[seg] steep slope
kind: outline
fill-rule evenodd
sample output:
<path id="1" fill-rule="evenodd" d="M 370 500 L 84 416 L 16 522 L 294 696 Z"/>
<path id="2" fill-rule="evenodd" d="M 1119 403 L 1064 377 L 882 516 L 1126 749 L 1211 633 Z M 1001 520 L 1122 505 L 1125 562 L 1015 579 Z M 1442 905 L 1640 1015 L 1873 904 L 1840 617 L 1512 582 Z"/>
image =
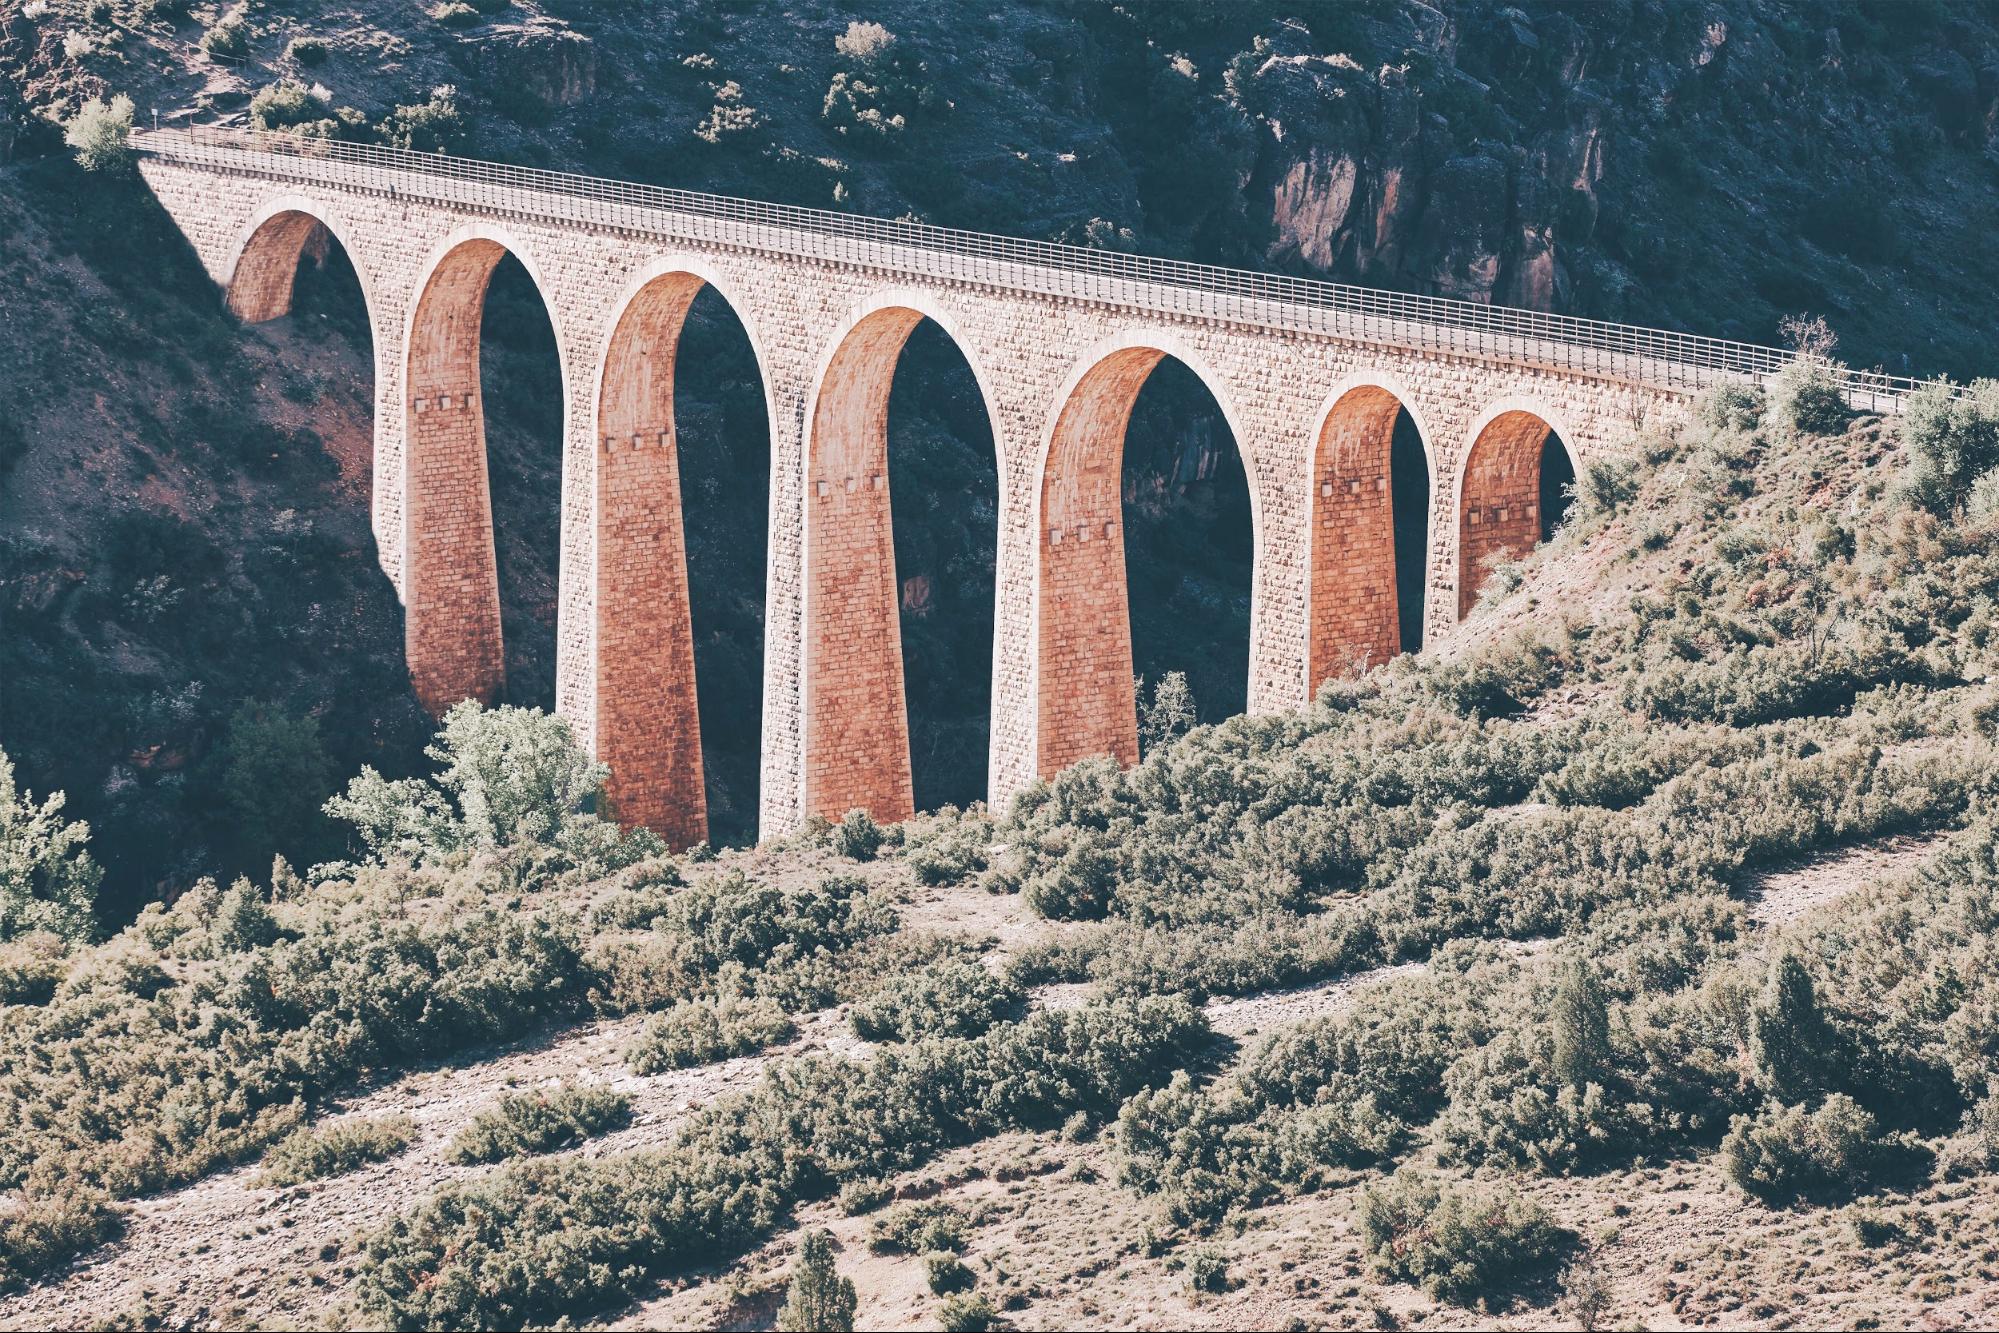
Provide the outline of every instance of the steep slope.
<path id="1" fill-rule="evenodd" d="M 932 5 L 503 4 L 187 5 L 138 0 L 43 0 L 0 6 L 0 203 L 10 222 L 0 314 L 16 352 L 0 376 L 0 579 L 10 626 L 0 652 L 0 738 L 34 789 L 65 788 L 111 866 L 107 922 L 207 871 L 261 870 L 277 846 L 336 839 L 312 800 L 365 758 L 398 772 L 417 764 L 419 725 L 393 669 L 396 611 L 371 563 L 363 514 L 369 349 L 330 280 L 324 322 L 245 332 L 221 320 L 196 268 L 142 194 L 73 172 L 51 124 L 94 94 L 129 92 L 145 117 L 265 121 L 610 175 L 1770 340 L 1779 316 L 1808 308 L 1831 316 L 1854 363 L 1967 376 L 1986 369 L 1999 263 L 1984 240 L 1998 220 L 1999 22 L 1987 7 L 1729 0 L 1699 7 L 1658 3 L 1014 4 L 978 14 Z M 913 349 L 898 380 L 893 466 L 923 484 L 895 489 L 918 772 L 924 802 L 973 800 L 982 790 L 991 589 L 990 447 L 954 352 L 941 338 Z M 1145 392 L 1125 464 L 1133 566 L 1158 572 L 1133 590 L 1139 673 L 1187 672 L 1205 721 L 1239 708 L 1247 637 L 1248 506 L 1238 460 L 1210 403 L 1166 372 Z M 701 495 L 756 500 L 696 509 L 690 551 L 716 839 L 753 836 L 761 647 L 763 419 L 726 310 L 705 316 L 710 357 L 682 407 Z M 534 296 L 518 284 L 496 293 L 486 346 L 511 671 L 521 702 L 545 701 L 552 668 L 552 358 L 538 339 Z M 255 789 L 298 793 L 270 809 L 242 795 Z"/>
<path id="2" fill-rule="evenodd" d="M 1999 605 L 1999 401 L 1854 422 L 1830 436 L 1796 427 L 1797 376 L 1771 401 L 1736 386 L 1586 476 L 1570 527 L 1493 587 L 1449 648 L 1329 686 L 1310 711 L 1199 728 L 1127 771 L 1085 762 L 1007 812 L 810 829 L 788 845 L 671 860 L 568 807 L 538 811 L 523 793 L 564 787 L 533 717 L 457 718 L 446 746 L 483 757 L 429 790 L 357 782 L 348 811 L 383 862 L 189 895 L 105 944 L 34 966 L 9 953 L 16 1003 L 0 1009 L 0 1116 L 35 1129 L 0 1160 L 16 1203 L 0 1255 L 29 1287 L 0 1300 L 5 1324 L 321 1320 L 388 1326 L 732 1325 L 771 1317 L 803 1229 L 830 1227 L 868 1326 L 903 1327 L 1001 1309 L 1019 1327 L 1419 1322 L 1440 1327 L 1563 1327 L 1589 1319 L 1789 1327 L 1850 1317 L 1974 1327 L 1992 1317 L 1999 1009 L 1991 963 L 1999 788 L 1993 756 Z M 552 1100 L 562 1082 L 613 1087 L 629 1097 L 631 1128 L 496 1167 L 451 1166 L 452 1143 L 511 1078 Z M 286 1135 L 399 1113 L 419 1122 L 383 1165 L 334 1161 L 321 1182 L 278 1188 L 230 1168 Z M 1938 515 L 1932 469 L 1982 440 L 1984 478 Z M 35 1282 L 103 1237 L 103 1192 L 141 1198 L 125 1238 Z M 313 1231 L 311 1217 L 345 1217 L 358 1235 Z"/>

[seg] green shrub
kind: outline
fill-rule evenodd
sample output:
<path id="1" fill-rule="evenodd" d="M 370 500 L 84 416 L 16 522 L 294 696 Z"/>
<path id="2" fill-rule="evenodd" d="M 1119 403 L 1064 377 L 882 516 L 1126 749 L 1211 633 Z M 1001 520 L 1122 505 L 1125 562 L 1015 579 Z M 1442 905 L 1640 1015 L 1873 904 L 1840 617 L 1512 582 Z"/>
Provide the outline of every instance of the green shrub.
<path id="1" fill-rule="evenodd" d="M 835 852 L 849 859 L 863 862 L 873 860 L 883 842 L 884 835 L 882 829 L 865 810 L 856 808 L 848 811 L 833 829 L 832 839 Z"/>
<path id="2" fill-rule="evenodd" d="M 753 1053 L 789 1039 L 797 1029 L 776 1002 L 766 997 L 747 999 L 727 995 L 719 1000 L 700 998 L 684 1001 L 649 1020 L 625 1056 L 634 1073 L 645 1075 L 706 1064 Z"/>
<path id="3" fill-rule="evenodd" d="M 69 944 L 60 936 L 45 929 L 25 933 L 0 945 L 0 1005 L 42 1005 L 51 998 L 68 968 Z"/>
<path id="4" fill-rule="evenodd" d="M 134 159 L 129 139 L 133 124 L 134 104 L 129 96 L 118 94 L 107 103 L 102 98 L 92 98 L 84 103 L 65 128 L 65 141 L 75 152 L 76 160 L 86 171 L 109 173 L 125 172 L 131 168 Z"/>
<path id="5" fill-rule="evenodd" d="M 1188 1285 L 1194 1293 L 1225 1294 L 1231 1287 L 1225 1255 L 1217 1248 L 1204 1246 L 1194 1251 L 1189 1257 L 1186 1268 Z"/>
<path id="6" fill-rule="evenodd" d="M 577 1158 L 522 1163 L 452 1186 L 368 1238 L 355 1293 L 364 1318 L 388 1325 L 513 1327 L 578 1315 L 635 1291 L 664 1269 L 737 1253 L 762 1236 L 797 1202 L 830 1194 L 847 1179 L 870 1179 L 910 1168 L 943 1149 L 1011 1129 L 1048 1129 L 1079 1108 L 1103 1114 L 1189 1060 L 1210 1035 L 1197 1011 L 1180 999 L 1104 1002 L 1061 1013 L 1042 1013 L 974 1039 L 933 1039 L 861 1062 L 811 1057 L 779 1062 L 751 1093 L 725 1099 L 695 1117 L 672 1148 L 587 1162 Z"/>
<path id="7" fill-rule="evenodd" d="M 1610 1079 L 1612 1068 L 1608 1000 L 1599 974 L 1588 962 L 1571 962 L 1564 968 L 1556 990 L 1550 1015 L 1553 1043 L 1553 1074 L 1562 1085 L 1578 1089 Z"/>
<path id="8" fill-rule="evenodd" d="M 887 1204 L 894 1197 L 895 1188 L 889 1181 L 878 1179 L 854 1179 L 843 1183 L 838 1192 L 838 1201 L 843 1212 L 850 1216 L 864 1215 L 875 1211 Z"/>
<path id="9" fill-rule="evenodd" d="M 330 51 L 328 43 L 323 39 L 315 36 L 300 34 L 289 40 L 284 54 L 304 67 L 316 67 L 324 62 Z"/>
<path id="10" fill-rule="evenodd" d="M 852 1280 L 840 1276 L 835 1265 L 831 1233 L 823 1229 L 814 1229 L 802 1238 L 787 1290 L 786 1299 L 778 1314 L 777 1327 L 782 1333 L 815 1333 L 820 1330 L 853 1330 L 858 1297 Z"/>
<path id="11" fill-rule="evenodd" d="M 1844 1062 L 1838 1037 L 1819 1006 L 1813 981 L 1796 955 L 1784 951 L 1772 962 L 1763 990 L 1749 1010 L 1749 1053 L 1758 1084 L 1779 1102 L 1805 1102 L 1826 1091 Z"/>
<path id="12" fill-rule="evenodd" d="M 333 765 L 322 740 L 316 718 L 292 716 L 272 706 L 246 700 L 231 717 L 218 757 L 221 792 L 244 864 L 265 861 L 280 851 L 296 848 L 310 832 L 335 785 Z"/>
<path id="13" fill-rule="evenodd" d="M 392 1116 L 367 1119 L 350 1119 L 319 1127 L 301 1127 L 265 1153 L 259 1184 L 282 1188 L 350 1172 L 366 1165 L 382 1161 L 401 1153 L 413 1140 L 416 1126 L 405 1116 Z"/>
<path id="14" fill-rule="evenodd" d="M 855 1032 L 871 1040 L 910 1041 L 926 1036 L 976 1036 L 1019 1009 L 1026 997 L 1018 985 L 975 962 L 948 960 L 893 978 L 850 1011 Z"/>
<path id="15" fill-rule="evenodd" d="M 1753 382 L 1741 380 L 1724 380 L 1703 393 L 1696 402 L 1696 418 L 1712 431 L 1753 432 L 1760 423 L 1767 404 L 1767 398 L 1762 388 Z"/>
<path id="16" fill-rule="evenodd" d="M 1939 379 L 1924 385 L 1906 398 L 1899 426 L 1908 454 L 1906 484 L 1914 502 L 1941 516 L 1949 516 L 1966 505 L 1978 480 L 1999 468 L 1999 379 L 1978 380 L 1963 397 L 1948 380 Z"/>
<path id="17" fill-rule="evenodd" d="M 1436 1298 L 1462 1303 L 1498 1292 L 1505 1284 L 1551 1263 L 1572 1239 L 1537 1204 L 1502 1185 L 1445 1185 L 1407 1170 L 1361 1193 L 1360 1224 L 1364 1246 L 1376 1270 L 1389 1278 L 1416 1284 Z"/>
<path id="18" fill-rule="evenodd" d="M 952 1296 L 939 1306 L 935 1315 L 945 1333 L 984 1333 L 999 1326 L 999 1313 L 982 1293 Z"/>
<path id="19" fill-rule="evenodd" d="M 1615 516 L 1638 495 L 1637 464 L 1631 460 L 1617 457 L 1601 457 L 1587 461 L 1573 484 L 1573 503 L 1568 522 L 1582 522 L 1608 519 Z"/>
<path id="20" fill-rule="evenodd" d="M 987 848 L 991 839 L 991 825 L 976 811 L 959 812 L 948 807 L 930 818 L 913 821 L 907 828 L 903 858 L 921 884 L 933 886 L 956 884 L 987 869 Z"/>
<path id="21" fill-rule="evenodd" d="M 34 933 L 47 933 L 74 944 L 86 941 L 95 930 L 94 907 L 102 872 L 86 851 L 90 832 L 88 823 L 64 821 L 60 816 L 66 799 L 63 793 L 53 793 L 37 806 L 31 793 L 17 788 L 13 763 L 0 750 L 0 943 Z"/>
<path id="22" fill-rule="evenodd" d="M 0 1203 L 0 1292 L 12 1290 L 67 1263 L 72 1257 L 117 1235 L 123 1227 L 122 1215 L 101 1191 L 85 1189 L 48 1197 L 29 1196 Z"/>
<path id="23" fill-rule="evenodd" d="M 212 56 L 235 62 L 245 60 L 249 54 L 250 38 L 245 5 L 240 4 L 225 13 L 220 19 L 205 30 L 199 44 L 202 50 Z"/>
<path id="24" fill-rule="evenodd" d="M 333 112 L 323 91 L 312 88 L 296 79 L 281 79 L 266 86 L 252 97 L 249 108 L 252 123 L 257 129 L 272 130 L 292 129 L 328 118 Z"/>
<path id="25" fill-rule="evenodd" d="M 459 103 L 456 85 L 439 85 L 424 103 L 397 105 L 377 128 L 378 137 L 388 146 L 428 153 L 448 153 L 462 149 L 470 135 L 471 127 Z"/>
<path id="26" fill-rule="evenodd" d="M 1843 368 L 1838 363 L 1817 355 L 1800 354 L 1773 377 L 1769 391 L 1770 411 L 1792 429 L 1803 434 L 1818 436 L 1836 435 L 1845 428 L 1852 415 L 1842 387 L 1840 375 Z"/>
<path id="27" fill-rule="evenodd" d="M 954 1253 L 941 1250 L 925 1252 L 922 1258 L 927 1283 L 933 1294 L 946 1295 L 966 1290 L 975 1285 L 976 1278 L 971 1269 Z"/>
<path id="28" fill-rule="evenodd" d="M 1736 1116 L 1721 1147 L 1728 1177 L 1746 1192 L 1775 1203 L 1801 1195 L 1821 1198 L 1854 1193 L 1883 1180 L 1908 1178 L 1929 1167 L 1929 1151 L 1904 1135 L 1883 1135 L 1875 1118 L 1847 1095 L 1834 1093 L 1815 1110 L 1773 1102 L 1753 1116 Z"/>
<path id="29" fill-rule="evenodd" d="M 896 1206 L 874 1221 L 869 1230 L 869 1248 L 876 1253 L 916 1254 L 959 1251 L 964 1247 L 967 1219 L 962 1210 L 948 1203 L 925 1201 Z"/>
<path id="30" fill-rule="evenodd" d="M 541 1089 L 504 1095 L 494 1106 L 480 1113 L 454 1139 L 449 1150 L 452 1160 L 465 1164 L 491 1163 L 510 1158 L 558 1151 L 623 1126 L 629 1121 L 630 1105 L 626 1095 L 605 1088 L 565 1085 L 550 1091 Z"/>
<path id="31" fill-rule="evenodd" d="M 656 838 L 642 832 L 627 836 L 593 812 L 609 770 L 590 760 L 578 745 L 566 720 L 531 709 L 505 706 L 489 710 L 468 699 L 450 709 L 428 754 L 441 768 L 434 778 L 383 779 L 371 766 L 325 805 L 326 814 L 353 824 L 363 847 L 377 864 L 403 859 L 418 863 L 483 853 L 521 878 L 578 865 L 604 871 L 663 850 Z"/>

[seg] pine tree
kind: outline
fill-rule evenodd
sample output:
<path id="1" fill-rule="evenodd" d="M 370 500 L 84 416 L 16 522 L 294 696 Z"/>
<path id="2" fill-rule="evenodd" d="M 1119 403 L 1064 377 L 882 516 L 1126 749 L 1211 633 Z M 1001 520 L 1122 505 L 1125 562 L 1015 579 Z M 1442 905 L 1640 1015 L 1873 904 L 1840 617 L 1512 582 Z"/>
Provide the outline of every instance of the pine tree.
<path id="1" fill-rule="evenodd" d="M 858 1297 L 852 1280 L 840 1277 L 835 1266 L 831 1233 L 823 1229 L 808 1232 L 802 1240 L 784 1304 L 778 1316 L 777 1328 L 785 1333 L 823 1333 L 832 1329 L 848 1333 L 853 1330 Z"/>
<path id="2" fill-rule="evenodd" d="M 1195 701 L 1184 672 L 1171 671 L 1164 674 L 1155 686 L 1150 701 L 1143 706 L 1140 727 L 1141 752 L 1147 753 L 1174 740 L 1193 728 L 1196 721 Z"/>
<path id="3" fill-rule="evenodd" d="M 1749 1051 L 1759 1085 L 1775 1099 L 1791 1105 L 1814 1101 L 1831 1087 L 1840 1042 L 1818 1001 L 1810 975 L 1796 956 L 1786 951 L 1773 962 L 1765 986 L 1749 1010 Z"/>
<path id="4" fill-rule="evenodd" d="M 1554 1053 L 1554 1071 L 1562 1084 L 1580 1089 L 1591 1083 L 1603 1084 L 1611 1067 L 1608 1000 L 1598 973 L 1588 962 L 1574 961 L 1562 968 L 1551 1011 Z"/>

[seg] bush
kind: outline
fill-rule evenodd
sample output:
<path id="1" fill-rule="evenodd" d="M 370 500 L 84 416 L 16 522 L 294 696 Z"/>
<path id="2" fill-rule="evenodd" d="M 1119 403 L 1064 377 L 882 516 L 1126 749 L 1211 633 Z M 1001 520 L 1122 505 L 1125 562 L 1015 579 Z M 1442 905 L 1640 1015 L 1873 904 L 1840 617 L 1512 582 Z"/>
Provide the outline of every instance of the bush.
<path id="1" fill-rule="evenodd" d="M 221 791 L 243 864 L 266 863 L 277 851 L 294 849 L 308 835 L 334 785 L 333 765 L 322 740 L 316 718 L 295 718 L 269 705 L 245 701 L 231 717 L 218 757 Z"/>
<path id="2" fill-rule="evenodd" d="M 521 877 L 581 864 L 606 871 L 662 849 L 655 838 L 642 832 L 626 836 L 593 813 L 609 771 L 581 751 L 566 720 L 531 709 L 506 706 L 488 710 L 469 699 L 449 709 L 428 755 L 442 768 L 435 778 L 384 779 L 371 766 L 324 806 L 326 814 L 352 823 L 363 846 L 377 865 L 400 859 L 419 863 L 484 852 Z"/>
<path id="3" fill-rule="evenodd" d="M 719 1000 L 697 999 L 683 1001 L 666 1012 L 650 1018 L 625 1056 L 634 1073 L 645 1075 L 706 1064 L 751 1053 L 789 1039 L 797 1029 L 773 999 L 726 996 Z"/>
<path id="4" fill-rule="evenodd" d="M 12 761 L 0 750 L 0 943 L 44 931 L 72 944 L 86 941 L 95 930 L 94 907 L 102 872 L 86 851 L 91 831 L 87 823 L 65 821 L 59 816 L 67 798 L 55 792 L 37 806 L 31 793 L 17 788 Z"/>
<path id="5" fill-rule="evenodd" d="M 853 1330 L 858 1296 L 852 1280 L 839 1276 L 833 1256 L 832 1234 L 824 1229 L 814 1229 L 803 1236 L 787 1290 L 787 1297 L 777 1317 L 777 1328 L 783 1333 L 815 1333 L 820 1330 Z"/>
<path id="6" fill-rule="evenodd" d="M 107 102 L 100 98 L 93 98 L 84 103 L 65 128 L 65 142 L 75 151 L 76 161 L 87 171 L 108 173 L 128 171 L 134 160 L 129 138 L 133 125 L 134 105 L 130 97 L 120 93 Z"/>
<path id="7" fill-rule="evenodd" d="M 69 943 L 60 936 L 45 930 L 35 930 L 0 944 L 0 1005 L 42 1005 L 50 999 L 68 968 Z"/>
<path id="8" fill-rule="evenodd" d="M 123 1218 L 100 1190 L 66 1191 L 57 1197 L 28 1197 L 0 1203 L 0 1292 L 14 1289 L 67 1263 L 72 1257 L 117 1235 L 122 1228 Z"/>
<path id="9" fill-rule="evenodd" d="M 923 1264 L 928 1286 L 934 1294 L 945 1295 L 970 1289 L 977 1282 L 974 1273 L 957 1255 L 948 1251 L 936 1250 L 923 1254 Z"/>
<path id="10" fill-rule="evenodd" d="M 1736 1116 L 1721 1147 L 1728 1177 L 1746 1192 L 1775 1203 L 1801 1195 L 1820 1198 L 1851 1194 L 1883 1179 L 1909 1177 L 1928 1166 L 1930 1154 L 1917 1143 L 1903 1136 L 1883 1136 L 1874 1117 L 1846 1095 L 1835 1093 L 1815 1110 L 1772 1102 L 1753 1116 Z"/>
<path id="11" fill-rule="evenodd" d="M 284 79 L 269 84 L 252 97 L 249 108 L 252 123 L 257 129 L 272 130 L 292 129 L 328 118 L 332 112 L 324 90 L 312 88 L 297 80 Z"/>
<path id="12" fill-rule="evenodd" d="M 1612 518 L 1637 496 L 1639 489 L 1636 464 L 1631 460 L 1613 457 L 1591 459 L 1585 463 L 1573 486 L 1573 504 L 1569 521 L 1578 522 Z"/>
<path id="13" fill-rule="evenodd" d="M 302 1127 L 273 1146 L 265 1155 L 259 1184 L 280 1188 L 343 1174 L 397 1155 L 411 1143 L 415 1134 L 414 1122 L 402 1116 L 342 1120 L 323 1127 Z"/>
<path id="14" fill-rule="evenodd" d="M 314 36 L 301 34 L 292 38 L 287 44 L 285 55 L 306 67 L 316 67 L 324 62 L 331 50 L 325 40 Z"/>
<path id="15" fill-rule="evenodd" d="M 884 836 L 882 829 L 865 810 L 857 808 L 848 811 L 832 832 L 833 847 L 837 853 L 851 860 L 862 862 L 873 860 L 883 842 Z"/>
<path id="16" fill-rule="evenodd" d="M 1740 380 L 1724 380 L 1703 393 L 1697 401 L 1695 412 L 1697 419 L 1713 431 L 1749 432 L 1757 429 L 1767 405 L 1767 398 L 1762 388 L 1752 382 Z"/>
<path id="17" fill-rule="evenodd" d="M 926 1036 L 976 1036 L 1020 1008 L 1026 999 L 1021 987 L 975 962 L 948 960 L 890 980 L 875 993 L 854 1005 L 850 1017 L 857 1034 L 871 1040 L 911 1041 Z"/>
<path id="18" fill-rule="evenodd" d="M 926 1201 L 896 1206 L 874 1222 L 869 1231 L 869 1248 L 876 1253 L 916 1254 L 960 1251 L 964 1246 L 967 1220 L 963 1211 L 948 1203 Z"/>
<path id="19" fill-rule="evenodd" d="M 1905 400 L 1899 431 L 1909 451 L 1906 485 L 1914 502 L 1946 518 L 1965 506 L 1979 480 L 1999 469 L 1999 380 L 1987 379 L 1974 382 L 1967 396 L 1960 397 L 1952 384 L 1941 379 L 1922 386 Z"/>
<path id="20" fill-rule="evenodd" d="M 1770 409 L 1776 417 L 1798 433 L 1819 436 L 1835 435 L 1843 430 L 1852 416 L 1841 383 L 1840 364 L 1820 356 L 1801 354 L 1773 377 L 1769 392 Z"/>
<path id="21" fill-rule="evenodd" d="M 432 90 L 427 102 L 417 104 L 398 104 L 378 126 L 377 132 L 382 141 L 389 146 L 427 153 L 449 153 L 463 147 L 470 135 L 470 126 L 459 104 L 456 85 L 440 85 Z"/>
<path id="22" fill-rule="evenodd" d="M 984 1295 L 977 1294 L 955 1296 L 940 1305 L 935 1315 L 945 1333 L 983 1333 L 998 1326 L 999 1318 L 998 1312 Z"/>
<path id="23" fill-rule="evenodd" d="M 1187 1265 L 1187 1279 L 1190 1289 L 1195 1293 L 1225 1294 L 1230 1288 L 1227 1261 L 1221 1251 L 1213 1247 L 1201 1247 L 1190 1256 Z"/>
<path id="24" fill-rule="evenodd" d="M 1826 1091 L 1843 1062 L 1837 1035 L 1820 1009 L 1813 982 L 1796 955 L 1786 951 L 1772 962 L 1764 987 L 1749 1012 L 1749 1051 L 1758 1084 L 1779 1102 L 1805 1102 Z"/>
<path id="25" fill-rule="evenodd" d="M 977 811 L 959 812 L 948 807 L 929 819 L 916 821 L 906 828 L 903 858 L 921 884 L 933 886 L 957 884 L 987 868 L 987 851 L 992 832 L 990 824 Z"/>
<path id="26" fill-rule="evenodd" d="M 798 1202 L 831 1194 L 844 1180 L 876 1178 L 915 1166 L 941 1150 L 1010 1129 L 1048 1129 L 1079 1108 L 1102 1114 L 1189 1060 L 1210 1035 L 1199 1014 L 1182 1000 L 1111 1001 L 1061 1013 L 1042 1013 L 974 1039 L 935 1039 L 860 1062 L 815 1057 L 779 1062 L 751 1093 L 723 1100 L 695 1117 L 671 1149 L 589 1162 L 574 1158 L 517 1164 L 453 1186 L 368 1238 L 356 1294 L 364 1318 L 385 1325 L 514 1327 L 579 1315 L 634 1291 L 668 1267 L 734 1254 L 764 1235 Z"/>
<path id="27" fill-rule="evenodd" d="M 249 33 L 246 14 L 247 5 L 239 4 L 206 29 L 200 41 L 201 49 L 212 56 L 235 62 L 243 61 L 249 55 Z"/>
<path id="28" fill-rule="evenodd" d="M 894 1197 L 895 1189 L 890 1182 L 878 1179 L 853 1179 L 842 1184 L 838 1193 L 838 1201 L 843 1212 L 850 1216 L 866 1215 L 882 1207 Z"/>
<path id="29" fill-rule="evenodd" d="M 1363 1191 L 1359 1209 L 1363 1244 L 1376 1270 L 1389 1278 L 1418 1284 L 1433 1297 L 1461 1303 L 1497 1293 L 1502 1285 L 1551 1262 L 1571 1239 L 1538 1204 L 1503 1186 L 1442 1186 L 1427 1177 L 1406 1171 Z"/>
<path id="30" fill-rule="evenodd" d="M 629 1121 L 629 1098 L 607 1088 L 570 1086 L 504 1095 L 497 1104 L 475 1117 L 452 1141 L 449 1157 L 460 1164 L 492 1163 L 509 1158 L 554 1152 L 623 1126 Z"/>

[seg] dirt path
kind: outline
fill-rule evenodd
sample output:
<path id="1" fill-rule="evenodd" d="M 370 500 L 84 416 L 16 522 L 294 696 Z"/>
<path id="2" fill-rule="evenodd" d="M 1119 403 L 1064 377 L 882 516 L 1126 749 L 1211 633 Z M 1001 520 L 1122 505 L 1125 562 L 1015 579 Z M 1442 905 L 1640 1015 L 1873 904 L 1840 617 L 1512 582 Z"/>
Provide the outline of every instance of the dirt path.
<path id="1" fill-rule="evenodd" d="M 1945 835 L 1938 833 L 1888 838 L 1829 851 L 1792 868 L 1760 876 L 1747 893 L 1750 919 L 1767 937 L 1815 909 L 1882 880 L 1898 877 L 1912 871 L 1939 846 Z"/>

